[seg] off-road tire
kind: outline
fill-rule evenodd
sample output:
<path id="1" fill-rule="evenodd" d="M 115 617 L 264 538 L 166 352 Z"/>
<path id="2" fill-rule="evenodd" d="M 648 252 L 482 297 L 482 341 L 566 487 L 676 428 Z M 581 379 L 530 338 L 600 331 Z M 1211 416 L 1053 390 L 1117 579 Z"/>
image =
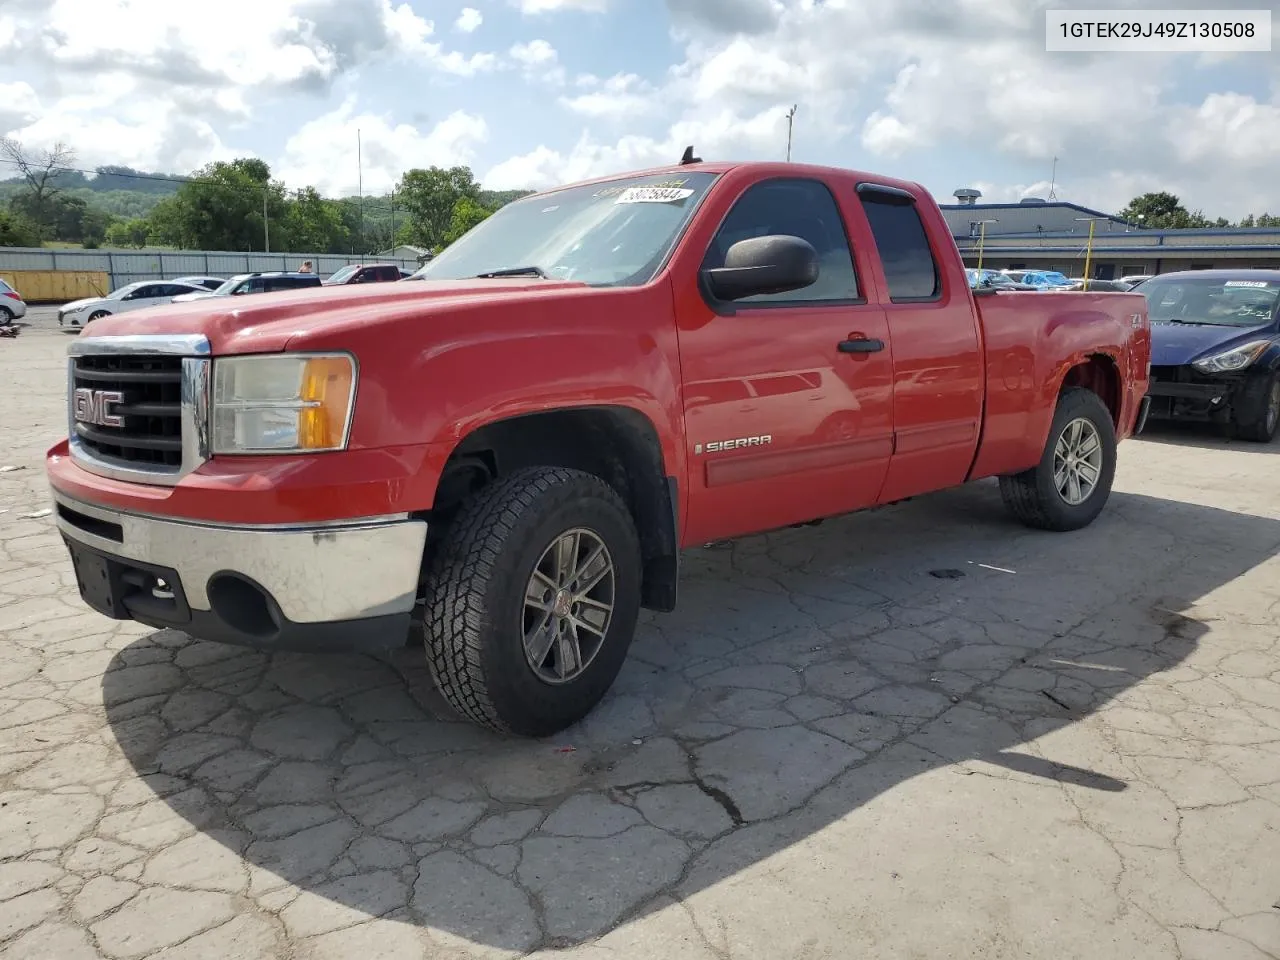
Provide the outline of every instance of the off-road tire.
<path id="1" fill-rule="evenodd" d="M 500 733 L 529 737 L 548 737 L 587 716 L 611 687 L 627 655 L 640 609 L 642 560 L 639 539 L 631 516 L 621 497 L 601 479 L 581 471 L 555 467 L 536 467 L 515 472 L 474 493 L 460 508 L 430 557 L 424 592 L 423 636 L 430 675 L 446 701 L 464 718 Z M 562 533 L 577 528 L 588 528 L 604 542 L 614 562 L 614 611 L 599 652 L 579 676 L 562 684 L 545 683 L 530 667 L 523 648 L 522 621 L 525 590 L 539 557 Z"/>
<path id="2" fill-rule="evenodd" d="M 1003 502 L 1019 521 L 1032 528 L 1060 532 L 1073 531 L 1089 525 L 1103 509 L 1109 497 L 1116 467 L 1117 441 L 1110 411 L 1096 394 L 1086 388 L 1075 387 L 1064 390 L 1060 395 L 1041 460 L 1035 467 L 1016 475 L 1000 477 L 999 484 Z M 1067 502 L 1059 492 L 1054 480 L 1054 451 L 1066 427 L 1078 418 L 1087 418 L 1094 427 L 1101 441 L 1103 456 L 1100 476 L 1094 488 L 1082 503 L 1073 505 Z"/>
<path id="3" fill-rule="evenodd" d="M 1276 416 L 1270 402 L 1274 391 L 1280 390 L 1280 374 L 1274 371 L 1268 374 L 1251 377 L 1244 385 L 1234 405 L 1235 411 L 1232 425 L 1234 433 L 1241 439 L 1259 443 L 1269 443 L 1275 439 L 1280 422 L 1280 417 Z"/>

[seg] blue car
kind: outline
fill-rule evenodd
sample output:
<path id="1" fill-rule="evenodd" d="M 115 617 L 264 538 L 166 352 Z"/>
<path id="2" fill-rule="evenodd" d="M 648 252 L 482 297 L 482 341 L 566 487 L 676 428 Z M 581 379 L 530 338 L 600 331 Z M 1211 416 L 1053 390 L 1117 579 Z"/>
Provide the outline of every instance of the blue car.
<path id="1" fill-rule="evenodd" d="M 1280 305 L 1280 270 L 1222 270 L 1179 271 L 1152 277 L 1133 291 L 1146 297 L 1151 325 L 1150 417 L 1206 420 L 1230 425 L 1239 437 L 1258 442 L 1269 442 L 1275 437 L 1280 419 L 1280 329 L 1277 316 Z"/>
<path id="2" fill-rule="evenodd" d="M 1022 284 L 1041 290 L 1052 290 L 1071 286 L 1073 281 L 1060 272 L 1041 270 L 1027 270 L 1021 272 L 1019 279 Z"/>

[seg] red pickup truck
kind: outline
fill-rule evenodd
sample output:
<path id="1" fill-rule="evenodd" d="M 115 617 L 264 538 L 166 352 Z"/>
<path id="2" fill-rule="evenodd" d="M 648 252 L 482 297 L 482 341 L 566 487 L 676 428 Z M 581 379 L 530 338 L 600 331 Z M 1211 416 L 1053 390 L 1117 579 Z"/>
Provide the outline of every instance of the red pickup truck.
<path id="1" fill-rule="evenodd" d="M 854 171 L 796 164 L 693 162 L 559 188 L 511 203 L 438 255 L 412 284 L 378 284 L 200 301 L 107 318 L 69 346 L 69 435 L 46 455 L 57 515 L 85 603 L 108 616 L 268 650 L 370 649 L 421 642 L 440 691 L 465 718 L 514 735 L 547 736 L 584 717 L 610 688 L 627 654 L 640 609 L 674 609 L 681 548 L 818 520 L 994 476 L 1010 509 L 1027 525 L 1066 532 L 1092 522 L 1110 495 L 1118 441 L 1142 429 L 1151 334 L 1141 294 L 971 292 L 958 250 L 938 207 L 921 185 Z"/>

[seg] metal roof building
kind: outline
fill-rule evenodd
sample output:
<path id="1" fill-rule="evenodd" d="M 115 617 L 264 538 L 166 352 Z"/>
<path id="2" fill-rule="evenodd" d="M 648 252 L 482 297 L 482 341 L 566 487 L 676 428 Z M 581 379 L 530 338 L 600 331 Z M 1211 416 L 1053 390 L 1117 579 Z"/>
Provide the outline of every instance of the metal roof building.
<path id="1" fill-rule="evenodd" d="M 1280 269 L 1280 227 L 1151 230 L 1113 215 L 1069 202 L 1031 198 L 1018 203 L 980 203 L 978 190 L 956 190 L 957 203 L 940 205 L 967 266 L 977 265 L 980 233 L 984 233 L 982 267 L 994 269 L 1050 269 L 1076 277 L 1083 275 L 1091 219 L 1094 231 L 1090 274 L 1096 279 L 1112 279 L 1127 275 L 1225 267 Z"/>

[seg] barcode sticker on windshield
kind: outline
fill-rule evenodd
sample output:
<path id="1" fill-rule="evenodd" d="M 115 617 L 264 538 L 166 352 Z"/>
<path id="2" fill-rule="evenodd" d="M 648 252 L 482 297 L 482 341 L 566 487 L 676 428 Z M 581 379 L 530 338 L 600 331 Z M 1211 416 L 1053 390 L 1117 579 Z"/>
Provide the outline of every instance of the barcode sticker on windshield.
<path id="1" fill-rule="evenodd" d="M 667 187 L 633 187 L 625 190 L 617 198 L 615 203 L 619 204 L 628 203 L 663 203 L 681 201 L 693 195 L 694 189 Z"/>
<path id="2" fill-rule="evenodd" d="M 1234 287 L 1267 288 L 1270 284 L 1264 281 L 1230 280 L 1224 283 L 1224 287 Z"/>

